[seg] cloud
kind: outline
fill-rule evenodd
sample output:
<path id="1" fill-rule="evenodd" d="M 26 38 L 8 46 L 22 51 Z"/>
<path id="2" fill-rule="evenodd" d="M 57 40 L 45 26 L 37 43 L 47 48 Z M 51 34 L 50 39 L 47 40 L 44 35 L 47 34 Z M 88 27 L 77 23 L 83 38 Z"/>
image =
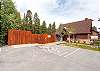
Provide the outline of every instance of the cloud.
<path id="1" fill-rule="evenodd" d="M 17 8 L 21 13 L 23 16 L 23 13 L 27 11 L 29 8 L 33 13 L 33 15 L 36 11 L 38 13 L 41 19 L 41 21 L 46 20 L 46 21 L 49 25 L 50 21 L 52 23 L 54 20 L 56 23 L 58 27 L 58 24 L 63 23 L 65 23 L 75 21 L 82 20 L 87 17 L 93 19 L 95 24 L 92 25 L 96 25 L 98 27 L 100 27 L 100 26 L 97 21 L 97 20 L 100 16 L 99 11 L 100 13 L 99 8 L 99 0 L 13 0 L 17 2 L 16 3 Z"/>

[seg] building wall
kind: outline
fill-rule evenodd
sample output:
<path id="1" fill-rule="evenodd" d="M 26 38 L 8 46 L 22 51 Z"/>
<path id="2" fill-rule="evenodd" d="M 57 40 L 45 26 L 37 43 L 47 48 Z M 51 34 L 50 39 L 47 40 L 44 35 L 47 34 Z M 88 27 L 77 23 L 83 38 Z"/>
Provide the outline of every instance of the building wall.
<path id="1" fill-rule="evenodd" d="M 90 41 L 90 34 L 79 34 L 74 36 L 76 37 L 74 38 L 76 42 L 83 43 L 89 43 Z"/>
<path id="2" fill-rule="evenodd" d="M 90 34 L 74 34 L 76 35 L 72 35 L 70 36 L 71 42 L 75 42 L 84 43 L 89 43 L 90 41 Z M 66 41 L 70 40 L 69 39 L 69 38 L 66 34 L 64 37 L 63 35 L 63 40 Z"/>
<path id="3" fill-rule="evenodd" d="M 79 39 L 80 43 L 85 43 L 90 44 L 90 39 Z"/>
<path id="4" fill-rule="evenodd" d="M 79 39 L 88 39 L 88 34 L 80 34 L 76 35 L 76 38 Z"/>

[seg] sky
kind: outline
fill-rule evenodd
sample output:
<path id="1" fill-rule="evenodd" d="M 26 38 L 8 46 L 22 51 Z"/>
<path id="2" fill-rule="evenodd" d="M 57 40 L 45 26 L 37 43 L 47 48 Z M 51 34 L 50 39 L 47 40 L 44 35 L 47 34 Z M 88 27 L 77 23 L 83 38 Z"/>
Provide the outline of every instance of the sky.
<path id="1" fill-rule="evenodd" d="M 25 12 L 26 14 L 27 10 L 31 10 L 33 15 L 34 15 L 35 12 L 37 12 L 39 16 L 40 20 L 41 18 L 41 24 L 44 19 L 48 25 L 49 24 L 51 23 L 52 24 L 55 20 L 57 28 L 60 25 L 58 24 L 63 24 L 67 23 L 72 22 L 83 20 L 85 19 L 83 18 L 88 18 L 94 20 L 93 22 L 93 26 L 97 26 L 95 27 L 100 28 L 100 21 L 98 21 L 98 18 L 100 18 L 100 8 L 99 10 L 100 6 L 100 0 L 14 0 L 15 4 L 16 7 L 21 14 L 21 16 L 22 18 Z"/>

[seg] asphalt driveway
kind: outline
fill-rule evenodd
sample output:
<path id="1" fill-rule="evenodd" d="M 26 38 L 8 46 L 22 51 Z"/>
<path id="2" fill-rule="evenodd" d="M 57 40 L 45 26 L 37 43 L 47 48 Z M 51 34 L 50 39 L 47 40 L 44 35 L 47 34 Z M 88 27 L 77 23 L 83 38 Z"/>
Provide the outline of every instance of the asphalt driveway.
<path id="1" fill-rule="evenodd" d="M 17 46 L 20 48 L 9 48 L 7 47 L 1 48 L 0 55 L 0 71 L 100 71 L 100 52 L 96 51 L 86 50 L 87 49 L 74 48 L 66 46 L 53 44 L 54 45 L 34 45 L 36 46 L 28 45 L 23 47 L 21 46 Z"/>

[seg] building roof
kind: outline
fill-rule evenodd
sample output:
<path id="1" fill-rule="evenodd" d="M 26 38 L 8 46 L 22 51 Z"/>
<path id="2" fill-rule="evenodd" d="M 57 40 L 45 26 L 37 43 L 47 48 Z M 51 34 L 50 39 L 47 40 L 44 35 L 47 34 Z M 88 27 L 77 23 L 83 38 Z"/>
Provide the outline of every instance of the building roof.
<path id="1" fill-rule="evenodd" d="M 91 33 L 92 24 L 92 20 L 87 18 L 85 18 L 85 20 L 75 22 L 63 24 L 59 25 L 62 26 L 64 29 L 64 27 L 69 28 L 69 27 L 73 29 L 74 34 L 89 33 Z"/>

